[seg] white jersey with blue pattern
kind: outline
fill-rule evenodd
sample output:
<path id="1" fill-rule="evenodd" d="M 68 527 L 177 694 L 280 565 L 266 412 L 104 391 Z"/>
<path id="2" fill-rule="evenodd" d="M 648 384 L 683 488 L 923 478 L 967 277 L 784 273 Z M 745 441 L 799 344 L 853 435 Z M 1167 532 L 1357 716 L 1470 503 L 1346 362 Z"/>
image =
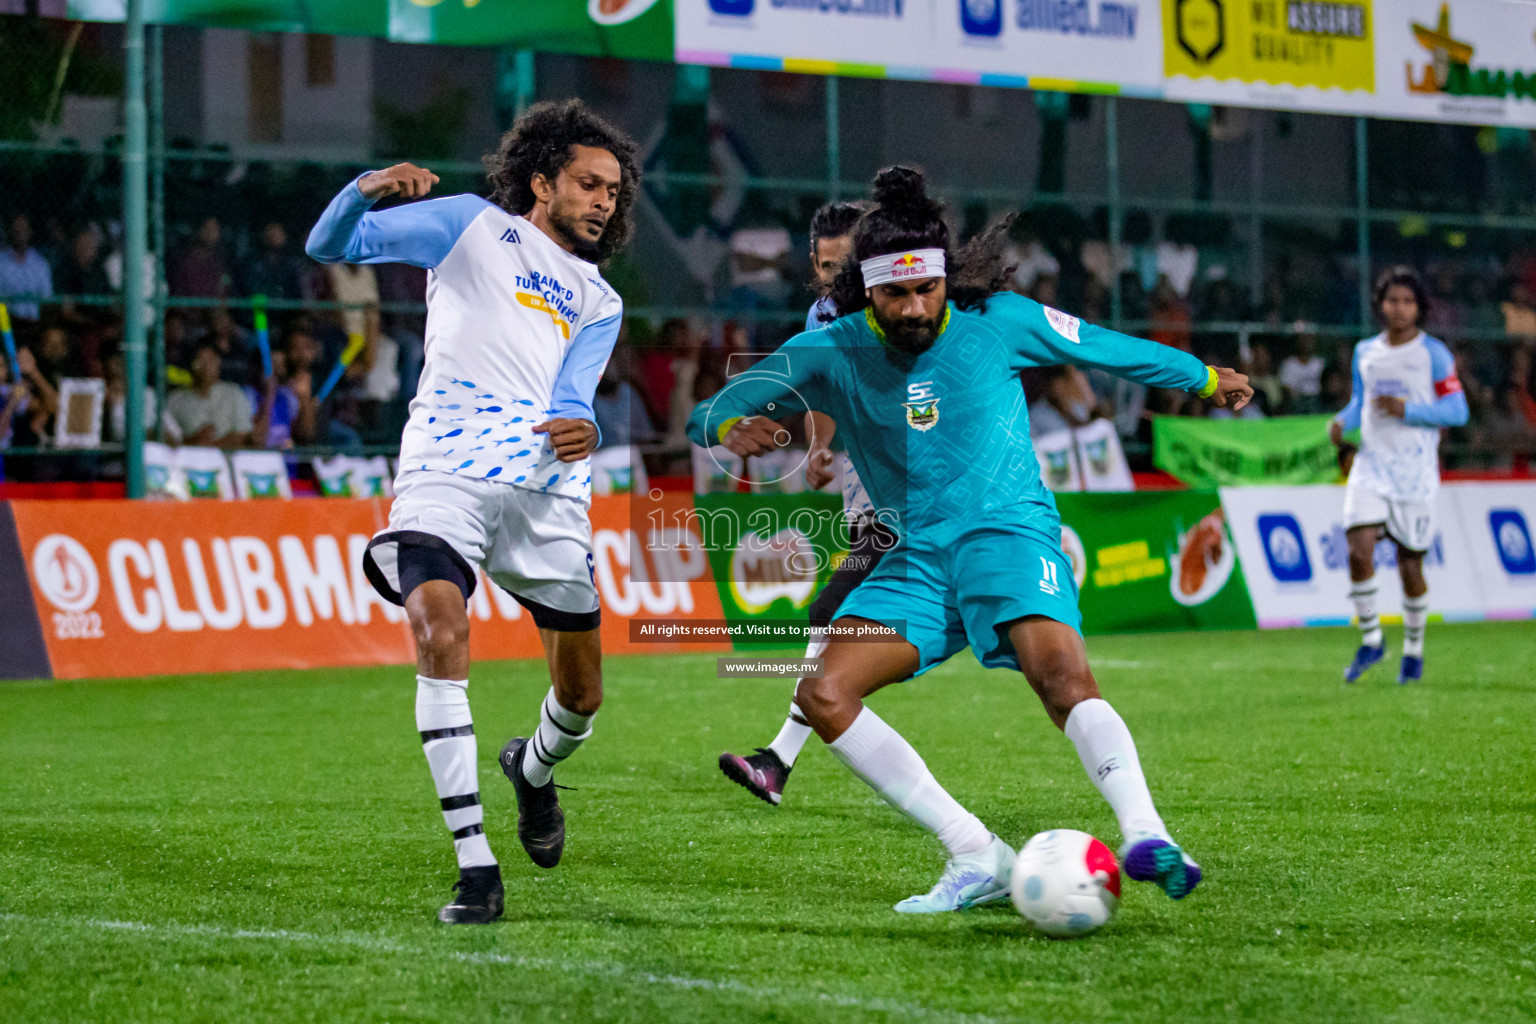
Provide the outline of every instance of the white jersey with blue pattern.
<path id="1" fill-rule="evenodd" d="M 847 453 L 843 452 L 836 454 L 836 464 L 838 468 L 840 485 L 845 513 L 852 513 L 864 516 L 874 516 L 874 507 Z M 823 296 L 809 309 L 805 327 L 806 332 L 820 330 L 836 319 L 836 308 L 829 296 Z"/>
<path id="2" fill-rule="evenodd" d="M 592 398 L 619 332 L 623 303 L 594 265 L 568 252 L 531 223 L 471 194 L 411 203 L 374 213 L 354 180 L 335 197 L 310 234 L 306 251 L 320 262 L 405 263 L 428 269 L 425 362 L 401 442 L 400 472 L 434 471 L 507 483 L 590 502 L 590 463 L 560 463 L 546 435 L 531 433 L 533 425 L 555 417 L 594 420 Z"/>
<path id="3" fill-rule="evenodd" d="M 1352 466 L 1348 482 L 1397 502 L 1417 502 L 1432 499 L 1440 484 L 1438 449 L 1441 429 L 1466 424 L 1468 408 L 1452 355 L 1443 342 L 1422 332 L 1402 345 L 1391 345 L 1384 334 L 1360 341 L 1354 350 L 1352 399 L 1336 418 L 1346 430 L 1360 428 L 1361 445 Z M 1405 415 L 1400 418 L 1376 411 L 1373 400 L 1384 395 L 1404 400 Z"/>

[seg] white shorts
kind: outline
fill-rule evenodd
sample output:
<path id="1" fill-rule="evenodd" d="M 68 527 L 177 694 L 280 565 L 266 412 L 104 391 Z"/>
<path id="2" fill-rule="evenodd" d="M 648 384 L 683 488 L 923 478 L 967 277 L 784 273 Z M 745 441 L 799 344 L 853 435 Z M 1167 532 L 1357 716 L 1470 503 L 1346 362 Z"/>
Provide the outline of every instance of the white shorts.
<path id="1" fill-rule="evenodd" d="M 576 631 L 598 628 L 600 602 L 594 581 L 591 525 L 585 505 L 573 498 L 492 481 L 426 470 L 403 473 L 397 478 L 388 527 L 371 540 L 364 557 L 364 571 L 380 595 L 401 605 L 399 551 L 401 542 L 446 549 L 465 574 L 471 594 L 477 582 L 472 566 L 481 568 L 492 582 L 509 592 L 531 611 L 540 627 Z"/>
<path id="2" fill-rule="evenodd" d="M 1406 502 L 1392 500 L 1367 487 L 1352 482 L 1346 485 L 1344 503 L 1344 524 L 1346 529 L 1362 526 L 1383 525 L 1387 535 L 1407 550 L 1421 553 L 1427 551 L 1433 540 L 1435 504 L 1433 500 Z"/>

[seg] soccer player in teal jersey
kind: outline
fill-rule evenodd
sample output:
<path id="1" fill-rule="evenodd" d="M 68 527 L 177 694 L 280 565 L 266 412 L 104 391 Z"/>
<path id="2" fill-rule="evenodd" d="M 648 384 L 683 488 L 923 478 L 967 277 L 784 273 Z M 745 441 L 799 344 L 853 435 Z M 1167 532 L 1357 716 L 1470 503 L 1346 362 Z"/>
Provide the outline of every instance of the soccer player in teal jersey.
<path id="1" fill-rule="evenodd" d="M 939 837 L 951 858 L 934 889 L 896 904 L 898 912 L 934 913 L 1006 898 L 1014 851 L 941 787 L 915 750 L 863 702 L 883 686 L 921 674 L 969 645 L 983 666 L 1021 669 L 1054 721 L 1072 741 L 1087 772 L 1115 813 L 1124 838 L 1120 853 L 1130 878 L 1155 882 L 1172 898 L 1182 898 L 1200 882 L 1201 868 L 1174 841 L 1153 804 L 1130 731 L 1100 694 L 1087 662 L 1072 568 L 1060 550 L 1060 519 L 1031 448 L 1020 368 L 1064 363 L 1101 368 L 1146 385 L 1190 390 L 1218 404 L 1241 408 L 1253 395 L 1243 374 L 1206 366 L 1185 352 L 1102 329 L 1014 294 L 994 294 L 1003 275 L 982 283 L 946 281 L 949 241 L 940 203 L 929 197 L 920 172 L 899 167 L 880 172 L 873 194 L 877 207 L 856 227 L 852 257 L 833 294 L 838 310 L 855 310 L 821 331 L 800 335 L 696 408 L 688 424 L 692 440 L 751 456 L 772 450 L 782 434 L 774 420 L 813 409 L 829 414 L 874 504 L 900 521 L 901 541 L 840 607 L 820 678 L 801 681 L 795 702 L 835 756 L 886 799 Z M 851 638 L 861 626 L 880 630 L 876 643 Z"/>

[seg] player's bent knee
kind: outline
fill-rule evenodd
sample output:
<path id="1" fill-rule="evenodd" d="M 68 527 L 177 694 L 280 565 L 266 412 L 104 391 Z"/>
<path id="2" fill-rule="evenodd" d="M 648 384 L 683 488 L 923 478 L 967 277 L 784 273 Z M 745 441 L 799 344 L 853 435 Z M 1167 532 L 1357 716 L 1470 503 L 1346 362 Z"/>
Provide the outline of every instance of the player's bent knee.
<path id="1" fill-rule="evenodd" d="M 797 686 L 794 701 L 813 727 L 826 723 L 849 703 L 848 696 L 835 677 L 803 678 Z"/>
<path id="2" fill-rule="evenodd" d="M 457 615 L 437 613 L 411 617 L 412 630 L 418 650 L 442 656 L 456 652 L 469 643 L 469 625 L 467 615 Z"/>

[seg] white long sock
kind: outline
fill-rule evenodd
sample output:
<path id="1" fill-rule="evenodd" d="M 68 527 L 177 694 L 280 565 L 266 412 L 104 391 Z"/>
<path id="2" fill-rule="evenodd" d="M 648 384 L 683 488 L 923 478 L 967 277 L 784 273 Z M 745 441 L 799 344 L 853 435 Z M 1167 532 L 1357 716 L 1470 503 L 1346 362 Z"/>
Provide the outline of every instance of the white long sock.
<path id="1" fill-rule="evenodd" d="M 792 700 L 789 714 L 779 732 L 767 749 L 772 750 L 786 766 L 792 767 L 812 732 L 804 714 Z M 824 630 L 814 630 L 804 656 L 807 660 L 821 657 L 827 646 Z"/>
<path id="2" fill-rule="evenodd" d="M 1376 609 L 1376 601 L 1378 589 L 1375 575 L 1361 581 L 1352 581 L 1350 593 L 1362 633 L 1362 641 L 1365 646 L 1375 647 L 1382 645 L 1383 639 L 1379 616 Z"/>
<path id="3" fill-rule="evenodd" d="M 911 745 L 866 706 L 850 727 L 828 746 L 833 754 L 891 804 L 937 836 L 954 857 L 982 851 L 991 840 L 991 833 L 977 817 L 966 810 L 940 786 L 922 759 Z"/>
<path id="4" fill-rule="evenodd" d="M 1115 813 L 1123 836 L 1128 839 L 1146 832 L 1167 838 L 1167 830 L 1154 805 L 1142 770 L 1134 741 L 1124 721 L 1106 700 L 1095 698 L 1079 702 L 1070 713 L 1064 727 L 1065 734 L 1073 743 L 1087 773 Z"/>
<path id="5" fill-rule="evenodd" d="M 1424 648 L 1424 634 L 1429 614 L 1429 600 L 1427 592 L 1417 598 L 1403 597 L 1404 645 L 1403 651 L 1405 656 L 1422 657 Z"/>
<path id="6" fill-rule="evenodd" d="M 560 705 L 552 686 L 541 705 L 540 725 L 525 748 L 522 766 L 523 776 L 535 786 L 543 786 L 550 781 L 554 767 L 567 758 L 591 735 L 591 723 L 595 715 L 580 715 Z"/>
<path id="7" fill-rule="evenodd" d="M 477 766 L 477 748 L 467 696 L 467 680 L 442 680 L 417 675 L 416 721 L 447 827 L 452 833 L 459 866 L 463 868 L 497 864 L 483 833 L 483 810 L 478 789 Z"/>

